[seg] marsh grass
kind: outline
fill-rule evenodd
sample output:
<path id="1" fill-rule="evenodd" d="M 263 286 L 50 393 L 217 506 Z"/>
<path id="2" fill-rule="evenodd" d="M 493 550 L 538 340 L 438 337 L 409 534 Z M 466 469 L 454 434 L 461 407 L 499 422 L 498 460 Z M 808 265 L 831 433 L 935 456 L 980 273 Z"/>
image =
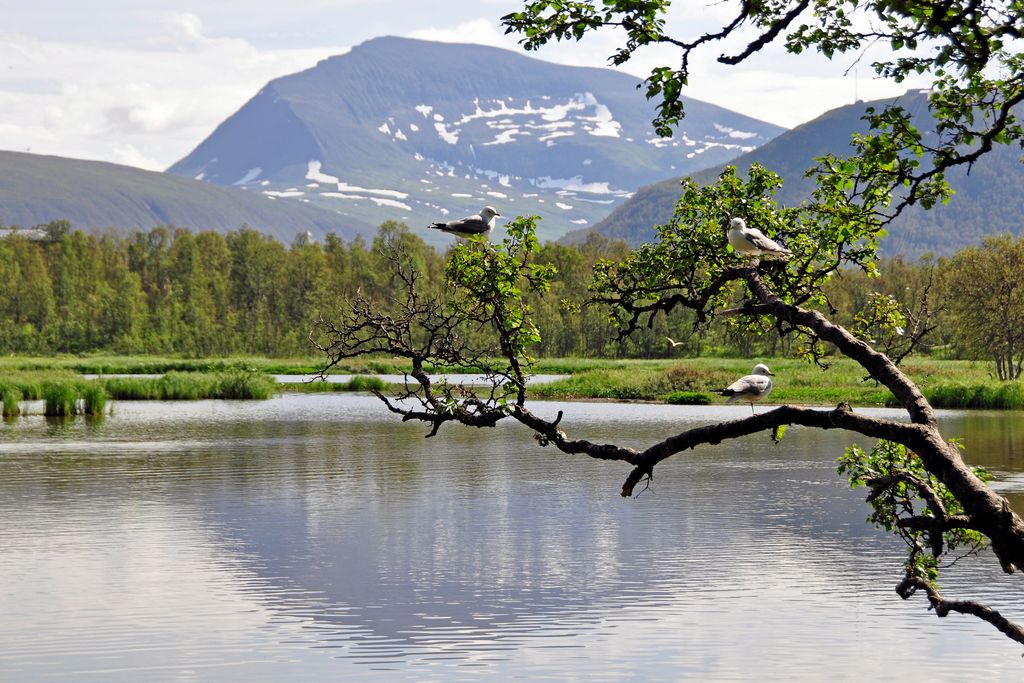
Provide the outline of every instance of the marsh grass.
<path id="1" fill-rule="evenodd" d="M 379 377 L 364 375 L 358 375 L 351 378 L 348 382 L 343 384 L 344 388 L 343 390 L 352 392 L 383 391 L 389 387 L 388 383 Z"/>
<path id="2" fill-rule="evenodd" d="M 21 390 L 12 384 L 0 383 L 0 416 L 5 417 L 14 417 L 20 415 L 20 403 L 22 399 L 22 394 Z"/>
<path id="3" fill-rule="evenodd" d="M 316 371 L 319 358 L 273 359 L 241 356 L 237 357 L 197 359 L 156 356 L 119 356 L 92 355 L 84 356 L 29 357 L 25 356 L 0 357 L 0 373 L 24 371 L 31 372 L 60 370 L 78 374 L 163 374 L 171 372 L 202 372 L 206 373 L 244 371 L 272 374 L 308 374 Z"/>
<path id="4" fill-rule="evenodd" d="M 764 361 L 776 375 L 768 404 L 835 405 L 843 400 L 857 406 L 881 406 L 892 402 L 892 395 L 885 389 L 864 380 L 865 371 L 848 358 L 831 359 L 827 371 L 797 359 L 765 358 L 735 359 L 714 357 L 665 359 L 539 359 L 531 370 L 536 374 L 566 374 L 571 376 L 555 382 L 530 386 L 532 397 L 554 399 L 665 400 L 677 392 L 695 392 L 708 395 L 714 403 L 720 400 L 716 392 Z M 0 358 L 0 382 L 21 391 L 23 400 L 41 400 L 45 381 L 81 382 L 76 373 L 167 374 L 162 378 L 100 378 L 111 399 L 191 400 L 201 398 L 266 398 L 283 389 L 263 374 L 314 373 L 318 359 L 272 359 L 248 357 L 217 359 L 186 359 L 152 356 L 125 357 L 105 356 L 39 358 L 17 357 Z M 983 361 L 958 361 L 913 357 L 904 363 L 903 369 L 938 407 L 1024 408 L 1021 389 L 999 383 L 990 375 L 990 364 Z M 358 375 L 349 382 L 288 385 L 287 391 L 351 391 L 386 390 L 383 380 L 362 373 L 399 374 L 409 369 L 402 359 L 384 357 L 350 361 L 332 370 Z"/>
<path id="5" fill-rule="evenodd" d="M 82 408 L 81 412 L 86 415 L 93 416 L 100 416 L 104 415 L 108 398 L 107 393 L 103 385 L 97 382 L 84 382 L 81 387 Z"/>
<path id="6" fill-rule="evenodd" d="M 925 390 L 926 397 L 933 407 L 938 408 L 1008 409 L 1024 409 L 1024 386 L 1019 382 L 1006 382 L 1004 383 L 974 384 L 941 384 Z"/>
<path id="7" fill-rule="evenodd" d="M 358 392 L 379 391 L 387 391 L 391 385 L 379 377 L 371 375 L 358 375 L 353 377 L 347 382 L 323 382 L 319 381 L 296 383 L 291 383 L 284 385 L 278 385 L 278 389 L 298 393 Z"/>
<path id="8" fill-rule="evenodd" d="M 78 387 L 71 383 L 59 381 L 46 381 L 43 385 L 44 415 L 60 417 L 70 416 L 76 414 L 76 405 L 78 398 Z"/>
<path id="9" fill-rule="evenodd" d="M 170 372 L 159 378 L 134 377 L 102 378 L 102 382 L 111 398 L 119 400 L 191 400 L 206 399 L 261 400 L 270 398 L 279 388 L 276 382 L 270 377 L 258 373 L 237 371 L 223 372 Z"/>

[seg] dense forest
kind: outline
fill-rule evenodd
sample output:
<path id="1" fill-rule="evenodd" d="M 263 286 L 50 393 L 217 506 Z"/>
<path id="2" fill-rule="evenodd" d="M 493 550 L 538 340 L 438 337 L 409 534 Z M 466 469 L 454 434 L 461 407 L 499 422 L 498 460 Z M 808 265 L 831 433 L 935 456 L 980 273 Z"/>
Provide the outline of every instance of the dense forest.
<path id="1" fill-rule="evenodd" d="M 398 223 L 383 223 L 370 243 L 359 238 L 347 242 L 331 234 L 321 243 L 299 237 L 289 246 L 248 227 L 224 234 L 163 227 L 146 232 L 93 234 L 75 230 L 65 221 L 57 221 L 0 239 L 0 278 L 6 293 L 0 300 L 0 353 L 33 354 L 105 352 L 178 354 L 188 356 L 247 354 L 290 356 L 310 354 L 308 331 L 321 313 L 329 317 L 357 294 L 377 303 L 386 301 L 394 284 L 394 269 L 386 257 L 385 244 L 399 244 L 421 271 L 426 288 L 442 288 L 444 256 Z M 556 265 L 558 273 L 547 296 L 533 302 L 543 339 L 536 352 L 541 356 L 644 357 L 715 355 L 788 355 L 796 351 L 772 335 L 761 337 L 737 334 L 728 324 L 696 330 L 687 312 L 657 317 L 650 328 L 620 344 L 604 310 L 597 306 L 575 310 L 565 302 L 584 302 L 593 267 L 600 258 L 620 259 L 630 250 L 626 243 L 592 235 L 586 242 L 571 246 L 547 243 L 538 260 Z M 937 350 L 947 357 L 997 357 L 977 342 L 978 324 L 958 324 L 971 318 L 981 294 L 973 291 L 966 302 L 956 297 L 964 288 L 943 281 L 939 273 L 965 276 L 967 255 L 986 252 L 981 246 L 944 261 L 888 259 L 880 262 L 878 277 L 851 270 L 832 280 L 826 305 L 837 310 L 837 320 L 870 336 L 872 324 L 864 311 L 884 300 L 901 317 L 900 324 L 932 327 L 919 348 Z M 990 252 L 1011 253 L 1007 244 L 987 242 Z M 923 300 L 927 300 L 928 320 L 918 319 Z M 1020 304 L 1007 300 L 999 307 L 1006 312 Z M 672 347 L 666 337 L 683 343 Z"/>

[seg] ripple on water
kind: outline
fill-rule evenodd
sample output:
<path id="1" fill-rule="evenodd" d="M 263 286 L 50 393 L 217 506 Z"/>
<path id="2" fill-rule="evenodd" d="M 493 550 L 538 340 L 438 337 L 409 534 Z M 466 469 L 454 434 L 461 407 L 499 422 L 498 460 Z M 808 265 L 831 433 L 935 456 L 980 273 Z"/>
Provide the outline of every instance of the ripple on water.
<path id="1" fill-rule="evenodd" d="M 847 436 L 792 429 L 779 447 L 760 436 L 684 454 L 660 465 L 651 488 L 630 501 L 616 495 L 628 468 L 542 450 L 513 424 L 488 430 L 448 429 L 428 440 L 423 429 L 391 418 L 370 396 L 286 395 L 266 402 L 115 403 L 115 416 L 91 425 L 82 420 L 54 424 L 36 416 L 5 424 L 0 441 L 0 516 L 0 679 L 28 680 L 61 675 L 79 680 L 191 677 L 206 680 L 356 679 L 360 680 L 567 679 L 685 679 L 806 678 L 809 672 L 855 679 L 907 675 L 1016 677 L 1022 667 L 1016 648 L 974 619 L 935 619 L 919 598 L 904 603 L 892 594 L 902 555 L 895 541 L 866 527 L 862 492 L 852 492 L 832 473 Z M 737 415 L 733 408 L 542 403 L 535 409 L 548 415 L 565 408 L 564 428 L 582 436 L 643 444 L 686 427 Z M 951 594 L 992 600 L 1011 613 L 1024 614 L 1016 583 L 983 558 L 963 561 L 942 585 Z M 1017 470 L 1003 463 L 999 477 L 1010 482 Z"/>

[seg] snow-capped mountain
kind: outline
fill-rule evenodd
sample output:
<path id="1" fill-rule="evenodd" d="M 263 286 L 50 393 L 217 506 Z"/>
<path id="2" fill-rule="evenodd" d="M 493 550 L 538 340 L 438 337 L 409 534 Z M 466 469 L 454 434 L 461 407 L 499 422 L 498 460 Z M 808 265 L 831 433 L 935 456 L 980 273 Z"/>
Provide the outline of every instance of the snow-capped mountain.
<path id="1" fill-rule="evenodd" d="M 686 118 L 673 139 L 657 138 L 650 125 L 654 109 L 637 87 L 639 79 L 611 70 L 553 65 L 510 51 L 476 45 L 447 44 L 391 37 L 374 39 L 310 69 L 272 81 L 168 172 L 221 185 L 237 186 L 280 199 L 301 199 L 377 225 L 387 219 L 401 220 L 418 229 L 435 220 L 476 213 L 484 204 L 492 204 L 504 215 L 541 214 L 542 237 L 550 238 L 596 223 L 640 186 L 674 174 L 685 174 L 729 160 L 770 140 L 784 129 L 700 101 L 688 101 Z"/>

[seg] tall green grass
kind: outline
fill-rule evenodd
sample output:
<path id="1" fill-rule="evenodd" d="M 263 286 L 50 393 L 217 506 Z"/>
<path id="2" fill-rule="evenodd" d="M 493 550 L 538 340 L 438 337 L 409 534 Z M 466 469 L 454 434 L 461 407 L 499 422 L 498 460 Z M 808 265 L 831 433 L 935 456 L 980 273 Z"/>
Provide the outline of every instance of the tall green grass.
<path id="1" fill-rule="evenodd" d="M 48 381 L 43 384 L 44 415 L 61 417 L 74 415 L 76 411 L 76 404 L 78 397 L 78 388 L 73 384 L 57 381 Z"/>
<path id="2" fill-rule="evenodd" d="M 321 358 L 271 359 L 245 356 L 221 358 L 179 358 L 160 356 L 122 356 L 88 355 L 84 356 L 52 356 L 40 357 L 16 356 L 0 358 L 0 373 L 23 371 L 31 372 L 60 370 L 84 374 L 163 374 L 169 372 L 226 372 L 236 370 L 254 371 L 270 374 L 305 374 L 315 371 Z"/>
<path id="3" fill-rule="evenodd" d="M 14 417 L 20 415 L 20 402 L 22 399 L 22 391 L 12 384 L 0 383 L 0 416 L 5 417 Z"/>
<path id="4" fill-rule="evenodd" d="M 81 386 L 82 406 L 81 412 L 86 415 L 93 416 L 100 416 L 104 415 L 108 397 L 105 389 L 102 384 L 95 382 L 86 382 Z"/>
<path id="5" fill-rule="evenodd" d="M 1024 409 L 1024 384 L 1018 382 L 992 383 L 986 384 L 942 384 L 929 388 L 924 391 L 926 397 L 933 407 L 938 408 L 1006 409 Z"/>
<path id="6" fill-rule="evenodd" d="M 258 373 L 233 371 L 208 373 L 192 372 L 171 372 L 159 378 L 127 377 L 101 379 L 111 398 L 119 400 L 187 400 L 210 399 L 269 399 L 279 387 L 272 378 Z"/>
<path id="7" fill-rule="evenodd" d="M 296 383 L 290 383 L 283 385 L 278 385 L 278 389 L 284 389 L 290 392 L 301 393 L 353 392 L 386 391 L 390 385 L 379 377 L 368 375 L 355 375 L 347 382 L 323 382 L 319 381 Z"/>
<path id="8" fill-rule="evenodd" d="M 832 359 L 828 372 L 793 358 L 708 358 L 640 359 L 540 359 L 532 370 L 537 373 L 569 374 L 568 378 L 553 383 L 532 385 L 530 393 L 535 398 L 638 400 L 666 400 L 679 392 L 697 392 L 718 401 L 714 391 L 749 373 L 756 362 L 766 362 L 776 375 L 769 404 L 833 405 L 844 400 L 856 406 L 884 405 L 893 399 L 887 390 L 864 380 L 865 370 L 846 358 Z M 162 378 L 100 378 L 109 399 L 189 400 L 203 398 L 268 398 L 281 388 L 263 374 L 311 373 L 320 359 L 275 359 L 240 357 L 216 359 L 186 359 L 152 356 L 125 357 L 107 356 L 40 358 L 0 357 L 0 385 L 15 387 L 6 399 L 0 394 L 0 405 L 11 414 L 17 401 L 43 400 L 44 383 L 57 381 L 73 386 L 86 385 L 76 373 L 168 373 Z M 990 377 L 990 365 L 982 361 L 954 361 L 929 358 L 908 358 L 902 367 L 936 407 L 1014 409 L 1024 409 L 1023 391 L 1017 383 L 999 384 Z M 402 359 L 384 357 L 353 360 L 334 370 L 358 375 L 348 383 L 288 385 L 288 391 L 363 391 L 388 388 L 379 378 L 362 376 L 358 373 L 398 374 L 409 369 Z M 86 402 L 80 388 L 76 397 Z M 20 391 L 20 399 L 10 398 Z"/>

